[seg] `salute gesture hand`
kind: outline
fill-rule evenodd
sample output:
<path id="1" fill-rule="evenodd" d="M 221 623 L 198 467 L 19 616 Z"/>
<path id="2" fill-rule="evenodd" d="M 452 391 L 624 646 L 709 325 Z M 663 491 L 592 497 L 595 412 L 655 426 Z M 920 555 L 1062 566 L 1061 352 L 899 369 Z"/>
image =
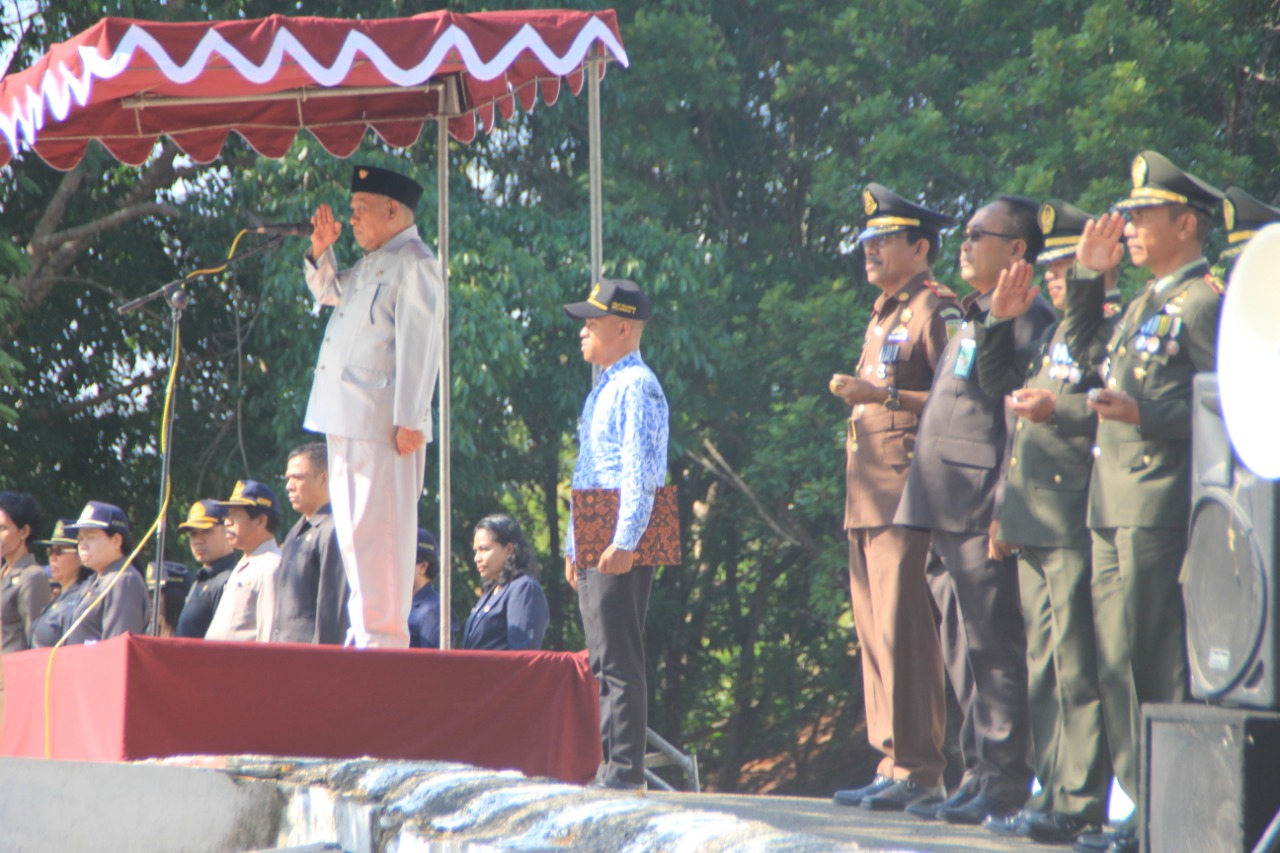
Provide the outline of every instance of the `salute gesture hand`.
<path id="1" fill-rule="evenodd" d="M 1025 313 L 1040 292 L 1040 286 L 1032 287 L 1033 271 L 1031 264 L 1024 260 L 1019 260 L 1000 272 L 997 284 L 992 296 L 991 313 L 996 320 L 1003 320 L 1018 317 Z"/>
<path id="2" fill-rule="evenodd" d="M 1124 255 L 1124 248 L 1121 243 L 1125 226 L 1125 218 L 1117 213 L 1105 213 L 1095 221 L 1091 220 L 1085 225 L 1082 238 L 1076 253 L 1078 262 L 1089 269 L 1104 273 L 1118 266 Z"/>
<path id="3" fill-rule="evenodd" d="M 321 204 L 311 219 L 313 230 L 311 237 L 311 256 L 313 260 L 318 262 L 321 256 L 331 245 L 336 242 L 341 233 L 342 225 L 334 216 L 331 207 L 326 204 Z"/>

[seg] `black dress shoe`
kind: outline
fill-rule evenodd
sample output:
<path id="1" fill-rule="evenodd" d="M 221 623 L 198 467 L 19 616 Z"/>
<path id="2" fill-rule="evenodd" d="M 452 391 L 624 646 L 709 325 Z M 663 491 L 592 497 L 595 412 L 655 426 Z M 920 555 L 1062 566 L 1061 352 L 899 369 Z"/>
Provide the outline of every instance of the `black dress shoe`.
<path id="1" fill-rule="evenodd" d="M 877 794 L 892 786 L 894 782 L 891 778 L 877 774 L 868 785 L 854 789 L 837 790 L 833 796 L 833 802 L 838 805 L 847 806 L 857 806 L 867 797 Z"/>
<path id="2" fill-rule="evenodd" d="M 941 803 L 945 791 L 941 786 L 933 787 L 926 786 L 906 780 L 900 780 L 879 793 L 863 799 L 860 805 L 864 809 L 876 811 L 902 811 L 909 805 L 920 801 L 931 800 L 936 803 Z"/>
<path id="3" fill-rule="evenodd" d="M 1138 843 L 1135 831 L 1128 829 L 1118 829 L 1109 831 L 1087 832 L 1079 835 L 1074 842 L 1073 849 L 1082 853 L 1135 853 L 1138 849 Z"/>
<path id="4" fill-rule="evenodd" d="M 1031 813 L 1027 823 L 1030 837 L 1035 841 L 1048 844 L 1069 844 L 1082 834 L 1098 832 L 1099 828 L 1098 824 L 1079 817 L 1066 815 L 1051 811 Z"/>
<path id="5" fill-rule="evenodd" d="M 1136 833 L 1130 830 L 1117 830 L 1113 835 L 1111 843 L 1108 849 L 1108 853 L 1138 853 L 1139 849 L 1139 844 Z"/>
<path id="6" fill-rule="evenodd" d="M 949 823 L 975 825 L 980 824 L 990 816 L 1002 817 L 1014 814 L 1019 810 L 1020 805 L 1011 803 L 981 793 L 961 805 L 939 810 L 940 817 Z"/>
<path id="7" fill-rule="evenodd" d="M 962 786 L 946 798 L 936 803 L 922 800 L 918 803 L 912 803 L 903 810 L 907 813 L 922 819 L 931 820 L 940 819 L 940 811 L 945 808 L 951 808 L 967 802 L 977 795 L 977 790 Z"/>
<path id="8" fill-rule="evenodd" d="M 997 835 L 1008 837 L 1028 838 L 1031 834 L 1029 822 L 1037 813 L 1024 809 L 1010 815 L 1002 816 L 990 815 L 982 822 L 982 826 Z"/>

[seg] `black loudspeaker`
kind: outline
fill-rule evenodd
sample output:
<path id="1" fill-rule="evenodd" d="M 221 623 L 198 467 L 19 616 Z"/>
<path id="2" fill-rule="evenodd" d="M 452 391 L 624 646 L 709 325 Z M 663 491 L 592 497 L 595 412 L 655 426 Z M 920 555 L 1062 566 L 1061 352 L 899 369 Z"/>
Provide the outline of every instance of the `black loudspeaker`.
<path id="1" fill-rule="evenodd" d="M 1192 696 L 1211 701 L 1260 708 L 1276 708 L 1280 693 L 1277 668 L 1280 663 L 1280 634 L 1277 630 L 1277 594 L 1279 483 L 1258 477 L 1238 460 L 1229 442 L 1220 407 L 1216 374 L 1200 374 L 1195 378 L 1192 427 L 1192 509 L 1188 548 L 1182 575 Z"/>
<path id="2" fill-rule="evenodd" d="M 1157 853 L 1252 851 L 1280 807 L 1280 714 L 1242 709 L 1183 704 L 1143 706 L 1141 802 L 1139 808 L 1141 850 Z"/>

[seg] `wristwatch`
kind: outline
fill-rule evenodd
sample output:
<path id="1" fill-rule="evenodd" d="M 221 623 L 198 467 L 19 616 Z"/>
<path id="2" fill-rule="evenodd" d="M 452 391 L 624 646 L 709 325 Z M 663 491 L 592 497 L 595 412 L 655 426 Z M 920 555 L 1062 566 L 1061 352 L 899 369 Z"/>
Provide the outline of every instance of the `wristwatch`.
<path id="1" fill-rule="evenodd" d="M 898 390 L 895 386 L 890 385 L 886 387 L 887 397 L 884 403 L 885 408 L 890 411 L 897 411 L 901 409 L 902 405 Z"/>

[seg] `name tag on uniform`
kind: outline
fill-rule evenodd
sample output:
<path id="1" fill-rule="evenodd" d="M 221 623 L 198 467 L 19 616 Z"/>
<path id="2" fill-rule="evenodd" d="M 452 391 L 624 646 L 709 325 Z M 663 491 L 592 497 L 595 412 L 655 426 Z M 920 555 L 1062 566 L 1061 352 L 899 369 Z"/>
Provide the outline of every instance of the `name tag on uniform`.
<path id="1" fill-rule="evenodd" d="M 961 379 L 968 379 L 972 371 L 976 349 L 976 341 L 971 338 L 960 341 L 959 350 L 953 371 L 954 376 Z"/>

